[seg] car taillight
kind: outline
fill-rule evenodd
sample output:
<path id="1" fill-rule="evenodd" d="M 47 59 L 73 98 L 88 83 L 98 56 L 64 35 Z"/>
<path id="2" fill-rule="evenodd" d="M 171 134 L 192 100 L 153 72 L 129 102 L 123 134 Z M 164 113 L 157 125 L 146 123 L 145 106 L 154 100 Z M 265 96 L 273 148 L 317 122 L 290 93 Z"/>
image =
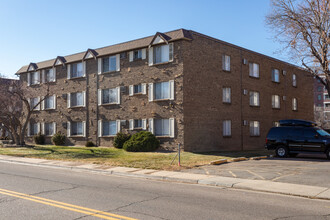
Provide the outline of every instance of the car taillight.
<path id="1" fill-rule="evenodd" d="M 266 137 L 265 141 L 266 145 L 268 141 Z"/>

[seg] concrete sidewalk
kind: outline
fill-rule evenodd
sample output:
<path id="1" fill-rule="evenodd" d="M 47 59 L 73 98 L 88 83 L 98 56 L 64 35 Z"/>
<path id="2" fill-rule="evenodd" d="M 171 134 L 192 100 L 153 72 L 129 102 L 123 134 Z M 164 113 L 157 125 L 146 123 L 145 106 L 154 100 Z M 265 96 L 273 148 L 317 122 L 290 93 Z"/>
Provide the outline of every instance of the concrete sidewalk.
<path id="1" fill-rule="evenodd" d="M 323 199 L 330 200 L 330 188 L 324 187 L 312 186 L 288 183 L 274 182 L 267 180 L 254 180 L 210 175 L 187 173 L 182 172 L 164 171 L 123 167 L 111 167 L 102 165 L 78 163 L 74 162 L 47 160 L 43 159 L 25 158 L 0 155 L 0 162 L 14 163 L 19 164 L 66 169 L 78 171 L 86 171 L 106 174 L 111 175 L 127 176 L 139 178 L 185 183 L 205 185 L 248 190 L 267 192 L 304 197 L 315 199 Z"/>

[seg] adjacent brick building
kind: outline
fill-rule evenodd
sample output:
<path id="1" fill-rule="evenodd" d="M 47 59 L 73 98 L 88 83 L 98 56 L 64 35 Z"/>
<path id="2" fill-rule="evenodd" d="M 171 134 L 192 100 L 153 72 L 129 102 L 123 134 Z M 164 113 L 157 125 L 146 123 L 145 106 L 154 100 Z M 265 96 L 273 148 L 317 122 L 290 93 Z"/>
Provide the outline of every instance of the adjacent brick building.
<path id="1" fill-rule="evenodd" d="M 326 129 L 330 129 L 330 99 L 327 91 L 324 86 L 319 80 L 315 78 L 314 81 L 314 118 L 317 123 L 322 127 Z M 325 75 L 321 75 L 322 79 Z"/>
<path id="2" fill-rule="evenodd" d="M 31 94 L 31 104 L 36 103 L 49 87 L 50 95 L 34 113 L 29 126 L 28 136 L 41 132 L 49 136 L 55 132 L 61 132 L 68 135 L 67 144 L 85 144 L 88 139 L 100 146 L 112 146 L 113 136 L 119 131 L 129 132 L 133 133 L 140 130 L 148 130 L 154 133 L 161 141 L 163 149 L 174 149 L 180 142 L 186 151 L 212 151 L 262 149 L 269 127 L 277 124 L 279 119 L 294 118 L 313 120 L 313 80 L 303 69 L 267 56 L 242 48 L 193 31 L 181 29 L 165 33 L 157 33 L 153 36 L 84 52 L 28 65 L 21 68 L 17 73 L 26 87 L 27 94 Z"/>

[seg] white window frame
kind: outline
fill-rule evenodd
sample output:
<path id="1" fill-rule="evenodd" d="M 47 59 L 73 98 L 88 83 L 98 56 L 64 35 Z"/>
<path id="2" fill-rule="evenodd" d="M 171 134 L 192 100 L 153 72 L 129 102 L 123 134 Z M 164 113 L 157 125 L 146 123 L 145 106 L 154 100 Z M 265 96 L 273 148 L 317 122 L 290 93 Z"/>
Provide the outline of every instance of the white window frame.
<path id="1" fill-rule="evenodd" d="M 117 55 L 113 55 L 105 57 L 98 58 L 98 74 L 111 73 L 115 72 L 119 72 L 120 70 L 120 54 L 115 54 Z M 109 61 L 109 70 L 107 71 L 105 71 L 103 67 L 104 65 L 104 59 L 108 59 Z M 110 70 L 111 68 L 111 64 L 110 60 L 114 58 L 116 60 L 116 62 L 115 60 L 116 65 L 114 69 L 115 70 Z"/>
<path id="2" fill-rule="evenodd" d="M 223 103 L 231 103 L 231 88 L 229 87 L 223 87 L 222 92 L 223 92 L 223 96 L 222 99 Z"/>
<path id="3" fill-rule="evenodd" d="M 158 135 L 155 137 L 167 137 L 174 138 L 175 136 L 175 119 L 173 118 L 158 118 L 161 119 L 168 119 L 169 121 L 169 136 L 158 136 Z M 155 135 L 155 120 L 156 120 L 158 119 L 150 118 L 149 119 L 149 131 Z"/>
<path id="4" fill-rule="evenodd" d="M 46 97 L 44 99 L 42 102 L 42 110 L 51 110 L 56 109 L 56 96 L 54 93 L 54 95 Z M 53 102 L 53 106 L 52 108 L 48 108 L 46 107 L 47 99 L 51 98 L 52 96 Z"/>
<path id="5" fill-rule="evenodd" d="M 272 75 L 271 74 L 272 78 L 272 81 L 278 83 L 280 82 L 280 73 L 279 69 L 273 68 L 271 73 Z M 276 80 L 276 76 L 278 76 L 278 80 Z"/>
<path id="6" fill-rule="evenodd" d="M 250 121 L 250 136 L 260 136 L 260 122 L 258 121 Z"/>
<path id="7" fill-rule="evenodd" d="M 70 108 L 74 108 L 85 107 L 86 105 L 86 92 L 84 91 L 80 92 L 68 93 L 67 96 L 67 107 Z M 83 104 L 81 105 L 77 105 L 73 106 L 72 103 L 72 96 L 73 94 L 77 94 L 78 93 L 82 93 Z"/>
<path id="8" fill-rule="evenodd" d="M 129 130 L 146 130 L 147 126 L 147 119 L 130 119 L 129 122 Z M 141 122 L 141 127 L 137 127 L 135 123 L 137 121 L 135 120 L 140 120 Z"/>
<path id="9" fill-rule="evenodd" d="M 256 91 L 250 91 L 250 106 L 260 106 L 260 93 Z"/>
<path id="10" fill-rule="evenodd" d="M 280 100 L 281 100 L 279 95 L 272 95 L 272 108 L 275 109 L 280 109 L 281 103 L 280 105 Z"/>
<path id="11" fill-rule="evenodd" d="M 157 101 L 170 100 L 174 100 L 175 91 L 174 90 L 174 80 L 170 80 L 169 82 L 168 80 L 169 90 L 169 96 L 168 98 L 160 99 L 156 99 L 156 93 L 155 84 L 157 83 L 149 83 L 149 99 L 150 103 L 152 101 Z M 165 83 L 163 82 L 157 82 L 160 83 Z"/>
<path id="12" fill-rule="evenodd" d="M 138 60 L 142 60 L 146 59 L 146 49 L 144 48 L 142 49 L 140 49 L 132 51 L 129 52 L 129 62 L 137 61 Z M 138 55 L 138 58 L 134 57 L 134 56 L 137 51 Z"/>
<path id="13" fill-rule="evenodd" d="M 33 97 L 35 98 L 31 98 L 29 99 L 30 109 L 33 111 L 40 111 L 40 103 L 38 105 L 35 105 L 39 102 L 40 102 L 40 98 L 41 97 Z M 32 106 L 32 99 L 33 101 L 33 105 L 35 106 Z M 34 100 L 36 100 L 36 103 L 34 103 Z"/>
<path id="14" fill-rule="evenodd" d="M 40 127 L 41 129 L 41 124 L 37 122 L 33 123 L 28 123 L 28 136 L 34 136 L 39 134 L 41 130 Z M 36 125 L 37 129 L 36 133 L 31 134 L 33 133 L 31 133 L 32 129 L 31 129 L 33 125 Z"/>
<path id="15" fill-rule="evenodd" d="M 86 122 L 84 121 L 75 121 L 73 122 L 68 122 L 68 126 L 67 124 L 68 130 L 68 137 L 86 137 Z M 72 132 L 73 128 L 72 130 L 73 123 L 81 123 L 82 129 L 82 134 L 77 134 L 73 135 Z"/>
<path id="16" fill-rule="evenodd" d="M 174 47 L 173 43 L 171 43 L 167 44 L 157 45 L 149 48 L 148 54 L 149 62 L 149 66 L 155 65 L 164 64 L 171 62 L 173 62 L 173 57 Z M 161 47 L 162 52 L 164 50 L 166 51 L 160 54 L 165 55 L 166 57 L 167 58 L 167 52 L 168 50 L 168 59 L 166 59 L 165 59 L 160 62 L 155 62 L 156 57 L 155 57 L 156 52 L 153 49 L 157 47 Z"/>
<path id="17" fill-rule="evenodd" d="M 229 71 L 227 72 L 231 71 L 231 57 L 229 55 L 223 54 L 222 59 L 222 70 L 225 71 Z"/>
<path id="18" fill-rule="evenodd" d="M 255 63 L 249 63 L 249 76 L 256 78 L 259 78 L 260 74 L 260 68 L 259 64 Z"/>
<path id="19" fill-rule="evenodd" d="M 84 62 L 78 62 L 70 64 L 67 65 L 67 78 L 70 79 L 77 79 L 82 78 L 86 76 L 86 61 L 82 61 Z M 78 77 L 78 75 L 73 77 L 72 75 L 72 71 L 73 65 L 78 65 L 81 64 L 82 66 L 82 75 L 79 75 Z"/>
<path id="20" fill-rule="evenodd" d="M 297 76 L 298 75 L 294 74 L 292 76 L 292 85 L 293 87 L 297 87 Z"/>
<path id="21" fill-rule="evenodd" d="M 46 123 L 42 123 L 42 134 L 49 137 L 54 136 L 52 135 L 56 134 L 56 122 L 44 122 Z M 53 132 L 52 134 L 46 134 L 46 128 L 47 124 L 52 126 Z"/>
<path id="22" fill-rule="evenodd" d="M 224 120 L 223 123 L 223 137 L 231 137 L 232 133 L 231 132 L 231 120 Z"/>
<path id="23" fill-rule="evenodd" d="M 142 84 L 129 85 L 129 96 L 138 95 L 142 94 L 145 95 L 146 93 L 147 88 L 146 87 L 146 83 L 140 83 Z M 135 86 L 136 86 L 139 85 L 141 86 L 141 92 L 137 93 L 133 90 L 135 90 Z"/>
<path id="24" fill-rule="evenodd" d="M 119 87 L 106 89 L 102 89 L 98 89 L 98 104 L 99 106 L 104 105 L 116 105 L 121 103 L 121 92 L 120 85 Z M 108 103 L 104 103 L 103 96 L 103 94 L 104 90 L 116 90 L 117 94 L 117 98 L 116 102 Z"/>
<path id="25" fill-rule="evenodd" d="M 41 83 L 40 80 L 40 71 L 36 71 L 32 72 L 29 72 L 28 75 L 28 85 L 30 86 L 35 85 L 39 85 Z"/>
<path id="26" fill-rule="evenodd" d="M 121 120 L 99 120 L 98 123 L 98 129 L 99 133 L 98 136 L 101 137 L 115 137 L 117 133 L 119 133 L 121 130 Z M 103 132 L 104 123 L 108 123 L 111 122 L 115 122 L 116 126 L 116 133 L 114 134 L 105 135 Z"/>
<path id="27" fill-rule="evenodd" d="M 292 109 L 293 111 L 297 111 L 298 109 L 298 107 L 297 98 L 293 98 L 292 101 Z"/>
<path id="28" fill-rule="evenodd" d="M 42 81 L 43 83 L 56 82 L 56 67 L 52 68 L 50 68 L 42 70 Z M 47 71 L 52 71 L 52 79 L 48 80 L 47 77 Z"/>

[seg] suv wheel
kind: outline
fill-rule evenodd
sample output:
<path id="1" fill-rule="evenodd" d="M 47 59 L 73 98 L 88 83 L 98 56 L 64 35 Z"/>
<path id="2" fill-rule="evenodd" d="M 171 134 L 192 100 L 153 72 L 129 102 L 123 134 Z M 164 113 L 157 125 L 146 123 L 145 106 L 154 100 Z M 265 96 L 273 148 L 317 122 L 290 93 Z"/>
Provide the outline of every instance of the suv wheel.
<path id="1" fill-rule="evenodd" d="M 278 146 L 275 151 L 275 152 L 277 156 L 282 158 L 287 157 L 289 152 L 288 153 L 288 148 L 284 146 Z"/>
<path id="2" fill-rule="evenodd" d="M 330 160 L 330 148 L 328 148 L 326 152 L 326 155 L 329 160 Z"/>

